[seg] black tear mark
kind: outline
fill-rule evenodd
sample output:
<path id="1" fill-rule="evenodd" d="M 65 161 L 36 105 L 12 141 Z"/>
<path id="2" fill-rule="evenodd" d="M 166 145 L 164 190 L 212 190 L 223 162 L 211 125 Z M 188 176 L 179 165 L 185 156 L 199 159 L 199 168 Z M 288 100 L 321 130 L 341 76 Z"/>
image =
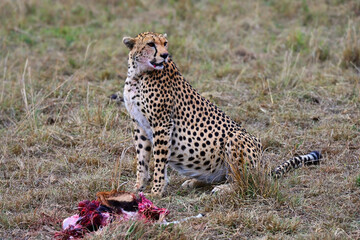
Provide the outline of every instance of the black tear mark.
<path id="1" fill-rule="evenodd" d="M 154 58 L 156 58 L 157 50 L 155 43 L 154 45 L 155 51 Z"/>
<path id="2" fill-rule="evenodd" d="M 155 42 L 155 38 L 153 36 L 152 39 L 154 43 L 155 52 L 154 57 L 155 59 L 157 52 L 157 50 Z"/>

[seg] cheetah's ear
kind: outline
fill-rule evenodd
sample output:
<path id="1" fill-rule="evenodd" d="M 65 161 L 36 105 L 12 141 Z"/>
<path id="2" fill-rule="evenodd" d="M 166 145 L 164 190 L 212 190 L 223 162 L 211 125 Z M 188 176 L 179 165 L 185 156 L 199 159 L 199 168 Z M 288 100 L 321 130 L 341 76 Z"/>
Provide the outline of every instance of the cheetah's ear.
<path id="1" fill-rule="evenodd" d="M 135 39 L 130 37 L 125 37 L 123 38 L 123 42 L 131 51 L 134 46 L 135 44 Z"/>
<path id="2" fill-rule="evenodd" d="M 165 33 L 163 34 L 162 34 L 164 38 L 167 38 L 167 34 Z"/>

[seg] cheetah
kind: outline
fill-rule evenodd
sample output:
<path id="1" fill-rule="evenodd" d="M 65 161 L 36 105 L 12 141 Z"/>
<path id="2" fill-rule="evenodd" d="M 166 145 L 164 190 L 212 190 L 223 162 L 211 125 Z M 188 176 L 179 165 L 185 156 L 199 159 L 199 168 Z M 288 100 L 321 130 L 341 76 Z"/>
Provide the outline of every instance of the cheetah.
<path id="1" fill-rule="evenodd" d="M 137 169 L 135 189 L 142 192 L 150 181 L 149 164 L 152 153 L 154 161 L 153 183 L 151 194 L 157 196 L 162 196 L 168 183 L 167 170 L 168 166 L 190 179 L 183 183 L 182 187 L 195 187 L 204 184 L 220 183 L 226 181 L 229 175 L 229 165 L 225 159 L 231 159 L 241 164 L 246 164 L 254 168 L 261 159 L 262 147 L 260 140 L 245 130 L 240 124 L 235 122 L 220 109 L 208 100 L 203 97 L 186 81 L 169 55 L 167 35 L 150 32 L 138 34 L 135 38 L 124 37 L 123 42 L 130 50 L 128 60 L 128 70 L 123 95 L 126 108 L 134 123 L 134 136 L 137 158 Z M 304 165 L 317 164 L 321 156 L 319 152 L 314 151 L 309 154 L 295 157 L 275 168 L 272 175 L 277 178 L 294 168 Z"/>

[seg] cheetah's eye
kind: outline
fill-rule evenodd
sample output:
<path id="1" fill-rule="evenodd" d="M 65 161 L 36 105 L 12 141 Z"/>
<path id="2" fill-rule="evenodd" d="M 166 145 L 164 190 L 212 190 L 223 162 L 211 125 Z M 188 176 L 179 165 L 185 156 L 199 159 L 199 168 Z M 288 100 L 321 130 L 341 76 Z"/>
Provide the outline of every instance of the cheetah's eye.
<path id="1" fill-rule="evenodd" d="M 166 47 L 168 42 L 164 42 L 164 46 Z"/>
<path id="2" fill-rule="evenodd" d="M 150 42 L 146 44 L 151 47 L 155 47 L 155 44 L 153 42 Z"/>

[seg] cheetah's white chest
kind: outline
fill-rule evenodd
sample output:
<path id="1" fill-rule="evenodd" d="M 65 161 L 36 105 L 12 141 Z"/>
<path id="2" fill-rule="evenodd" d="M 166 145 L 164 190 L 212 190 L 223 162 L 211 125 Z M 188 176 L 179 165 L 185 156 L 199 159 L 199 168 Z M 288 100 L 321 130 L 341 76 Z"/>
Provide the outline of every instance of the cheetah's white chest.
<path id="1" fill-rule="evenodd" d="M 140 101 L 139 91 L 137 86 L 137 82 L 127 77 L 126 82 L 124 89 L 124 100 L 126 108 L 132 119 L 134 119 L 140 128 L 141 127 L 146 133 L 148 138 L 152 143 L 153 136 L 151 128 L 149 122 L 142 112 L 138 104 Z"/>

